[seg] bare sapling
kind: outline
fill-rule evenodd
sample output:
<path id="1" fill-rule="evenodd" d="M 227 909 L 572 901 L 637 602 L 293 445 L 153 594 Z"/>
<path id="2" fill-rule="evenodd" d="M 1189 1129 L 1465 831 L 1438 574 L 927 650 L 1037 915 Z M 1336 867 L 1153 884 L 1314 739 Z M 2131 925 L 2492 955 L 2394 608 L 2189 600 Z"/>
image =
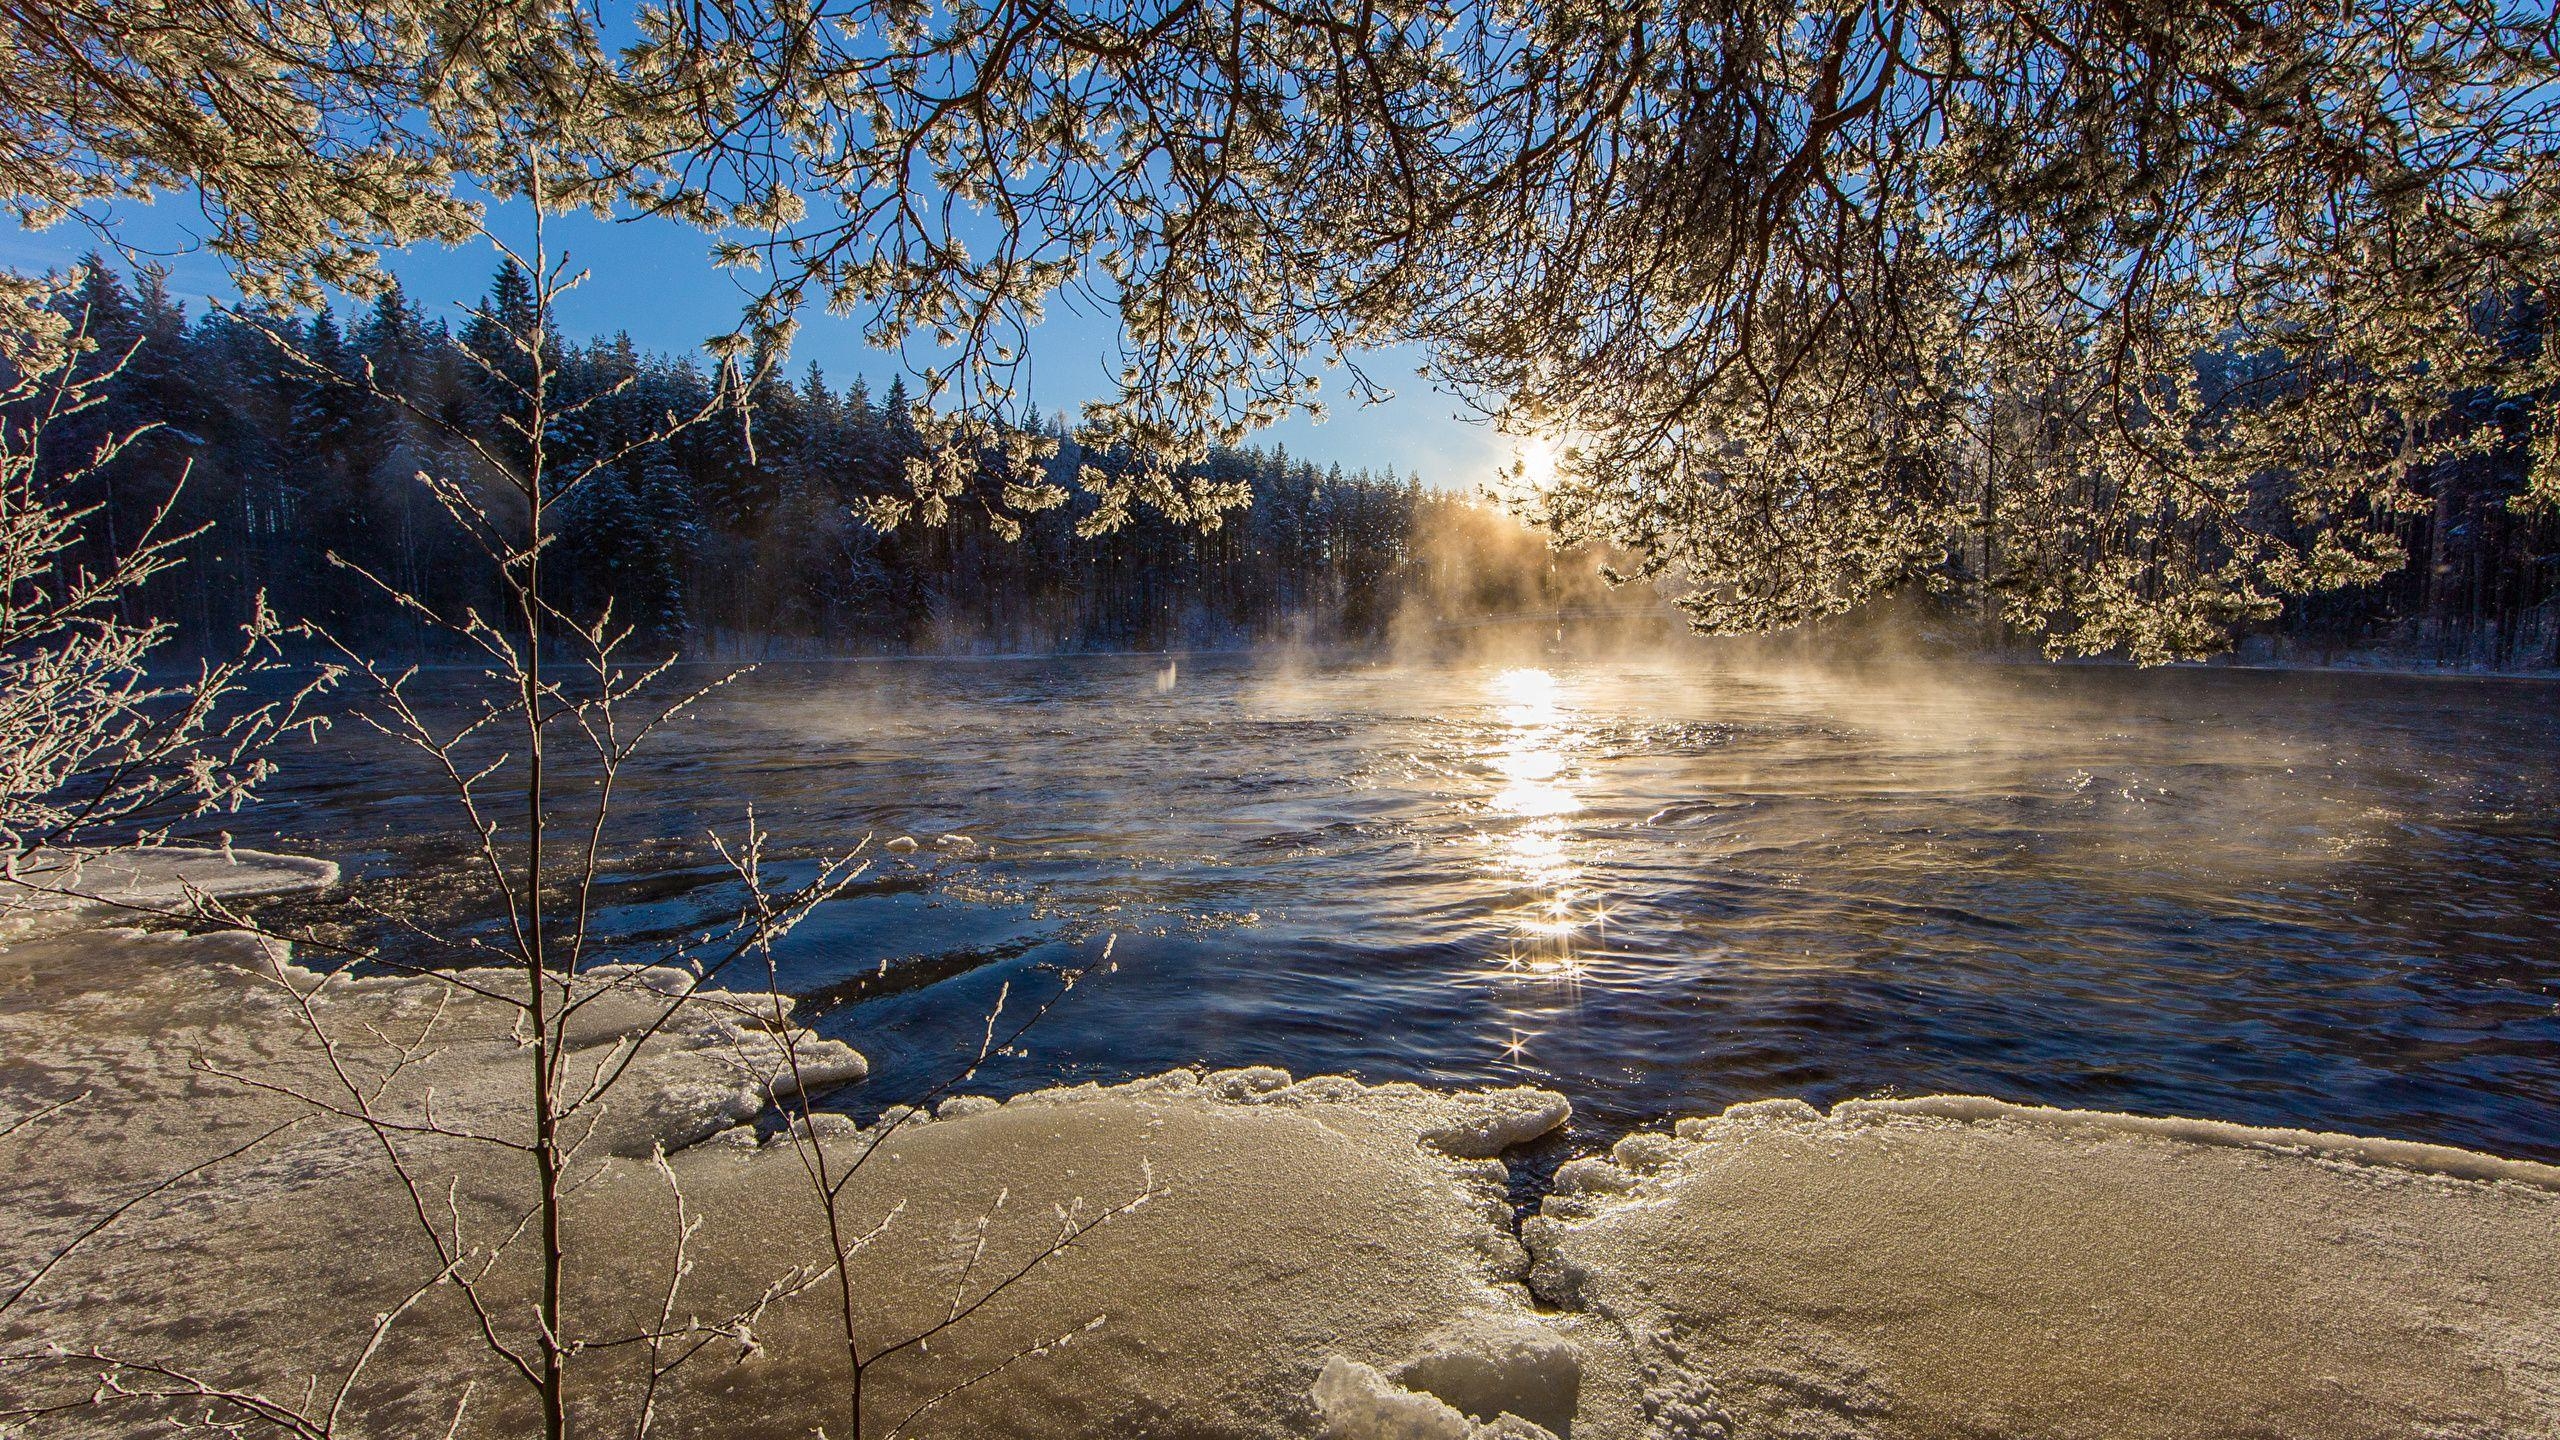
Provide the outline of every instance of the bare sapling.
<path id="1" fill-rule="evenodd" d="M 484 668 L 449 724 L 411 699 L 417 667 L 385 664 L 316 621 L 284 626 L 261 610 L 250 660 L 213 669 L 193 688 L 153 685 L 139 663 L 169 627 L 121 620 L 114 604 L 171 562 L 183 536 L 151 531 L 100 577 L 74 571 L 50 593 L 31 580 L 13 588 L 11 618 L 39 640 L 8 674 L 7 704 L 57 742 L 36 752 L 51 762 L 11 791 L 11 861 L 188 793 L 204 808 L 241 803 L 272 767 L 260 746 L 296 720 L 302 695 L 214 727 L 211 708 L 289 633 L 330 655 L 313 685 L 351 676 L 361 684 L 355 719 L 424 757 L 472 834 L 477 866 L 503 910 L 500 938 L 442 931 L 388 909 L 372 916 L 420 945 L 418 959 L 308 931 L 282 934 L 220 895 L 181 878 L 177 899 L 136 899 L 83 886 L 79 858 L 10 869 L 16 893 L 280 939 L 334 964 L 308 971 L 271 949 L 270 980 L 310 1042 L 319 1064 L 286 1074 L 197 1060 L 207 1076 L 295 1099 L 313 1114 L 369 1133 L 435 1261 L 414 1290 L 384 1313 L 331 1382 L 287 1399 L 214 1383 L 177 1364 L 91 1346 L 6 1361 L 85 1365 L 95 1373 L 85 1396 L 20 1409 L 19 1414 L 190 1402 L 219 1425 L 321 1436 L 371 1432 L 352 1397 L 395 1326 L 434 1289 L 459 1295 L 486 1350 L 531 1391 L 547 1436 L 566 1436 L 573 1356 L 641 1343 L 663 1350 L 671 1336 L 587 1334 L 566 1310 L 564 1208 L 607 1100 L 651 1041 L 760 934 L 770 942 L 852 876 L 849 860 L 742 912 L 741 929 L 713 931 L 635 965 L 580 975 L 617 777 L 648 737 L 721 682 L 664 698 L 635 723 L 628 714 L 674 662 L 629 667 L 610 610 L 580 624 L 551 604 L 540 572 L 560 505 L 587 479 L 709 415 L 679 416 L 570 470 L 555 464 L 554 428 L 611 395 L 561 403 L 546 339 L 557 297 L 579 279 L 545 251 L 539 219 L 529 253 L 486 236 L 531 283 L 532 315 L 492 319 L 468 353 L 500 402 L 497 435 L 460 434 L 470 471 L 417 477 L 486 562 L 505 609 L 448 613 L 357 570 L 438 634 L 473 651 Z M 473 1002 L 510 1013 L 525 1065 L 524 1113 L 454 1117 L 399 1087 L 438 1058 L 451 1014 Z M 11 564 L 29 564 L 72 547 L 85 510 L 15 504 L 44 473 L 32 442 L 10 450 Z M 356 1016 L 357 1036 L 334 1004 L 368 968 L 426 981 L 440 992 L 424 1023 L 397 1035 Z M 531 1172 L 530 1199 L 480 1232 L 455 1198 L 455 1176 L 486 1164 L 454 1149 L 515 1157 Z M 599 999 L 653 996 L 612 1053 L 586 1074 L 567 1069 L 569 1028 Z M 0 1313 L 140 1203 L 255 1146 L 253 1141 L 119 1204 L 0 1299 Z M 802 1282 L 787 1277 L 745 1309 L 683 1324 L 688 1355 L 720 1335 L 743 1335 L 760 1309 Z M 57 420 L 97 392 L 100 381 L 64 367 L 38 416 Z M 538 1278 L 528 1311 L 488 1299 L 529 1256 Z M 577 748 L 585 806 L 574 815 L 561 802 L 563 745 Z M 379 400 L 417 407 L 368 373 L 357 382 Z M 304 368 L 318 367 L 270 326 L 267 334 Z M 207 737 L 231 742 L 235 753 L 199 758 Z M 102 466 L 132 437 L 117 437 L 90 462 Z M 151 707 L 172 697 L 185 702 L 172 720 Z"/>
<path id="2" fill-rule="evenodd" d="M 866 1407 L 866 1381 L 877 1369 L 911 1355 L 922 1354 L 938 1337 L 966 1323 L 998 1296 L 1067 1253 L 1088 1235 L 1145 1207 L 1162 1193 L 1150 1164 L 1140 1159 L 1136 1191 L 1116 1204 L 1090 1209 L 1080 1197 L 1054 1209 L 1056 1229 L 1027 1256 L 989 1276 L 979 1275 L 994 1221 L 1010 1197 L 1002 1190 L 959 1241 L 964 1252 L 942 1313 L 899 1333 L 878 1337 L 853 1273 L 853 1261 L 900 1220 L 904 1208 L 896 1204 L 874 1227 L 858 1228 L 847 1221 L 848 1198 L 869 1163 L 902 1131 L 974 1080 L 990 1059 L 1008 1051 L 1076 992 L 1088 971 L 1063 973 L 1056 990 L 1020 1018 L 1007 1017 L 1012 985 L 1000 986 L 973 1056 L 914 1099 L 889 1108 L 868 1128 L 840 1136 L 834 1147 L 801 1068 L 800 1051 L 786 1045 L 774 1053 L 782 1068 L 766 1086 L 787 1116 L 786 1136 L 821 1212 L 833 1275 L 833 1319 L 843 1350 L 847 1382 L 844 1403 L 845 1434 L 853 1439 L 902 1437 L 935 1408 L 1024 1361 L 1043 1356 L 1105 1325 L 1108 1315 L 1098 1311 L 1079 1328 L 1036 1338 L 890 1416 L 884 1429 Z M 770 945 L 759 945 L 767 971 L 768 1024 L 782 1026 L 790 1010 Z M 1097 964 L 1112 971 L 1116 936 L 1106 936 Z M 752 851 L 735 863 L 751 876 L 758 860 Z"/>
<path id="3" fill-rule="evenodd" d="M 713 400 L 574 453 L 557 438 L 624 394 L 631 380 L 597 394 L 564 394 L 552 328 L 559 298 L 585 278 L 548 245 L 543 169 L 535 162 L 520 180 L 535 216 L 529 245 L 484 235 L 518 281 L 521 306 L 476 309 L 462 347 L 490 404 L 486 431 L 456 428 L 445 411 L 362 370 L 335 376 L 284 331 L 250 317 L 301 371 L 349 385 L 445 434 L 466 464 L 416 478 L 484 567 L 497 606 L 440 605 L 333 554 L 431 637 L 472 657 L 470 678 L 426 680 L 417 661 L 386 661 L 323 621 L 271 624 L 256 640 L 305 639 L 327 658 L 315 674 L 350 684 L 352 721 L 417 758 L 466 834 L 466 867 L 497 923 L 450 924 L 408 904 L 353 900 L 378 939 L 282 924 L 182 876 L 176 901 L 132 901 L 83 890 L 76 872 L 21 878 L 20 887 L 189 925 L 275 939 L 260 977 L 303 1040 L 303 1057 L 280 1066 L 201 1056 L 195 1070 L 240 1092 L 291 1102 L 299 1116 L 126 1198 L 0 1293 L 0 1318 L 128 1216 L 301 1125 L 365 1147 L 396 1194 L 396 1225 L 412 1234 L 418 1268 L 346 1353 L 283 1393 L 220 1379 L 178 1360 L 93 1341 L 0 1355 L 0 1374 L 53 1374 L 59 1383 L 0 1403 L 0 1419 L 158 1415 L 233 1433 L 276 1431 L 308 1439 L 392 1433 L 365 1397 L 403 1330 L 440 1305 L 479 1356 L 437 1417 L 448 1433 L 519 1414 L 545 1436 L 651 1433 L 685 1367 L 752 1356 L 773 1308 L 819 1291 L 843 1346 L 845 1395 L 811 1400 L 847 1437 L 905 1433 L 945 1400 L 1084 1332 L 1049 1335 L 937 1388 L 893 1417 L 865 1398 L 880 1366 L 921 1361 L 936 1338 L 976 1316 L 997 1294 L 1159 1193 L 1143 1165 L 1131 1197 L 1098 1210 L 1070 1203 L 1028 1261 L 980 1274 L 989 1229 L 1009 1196 L 993 1196 L 946 1304 L 924 1328 L 891 1334 L 851 1265 L 900 1215 L 858 1232 L 848 1221 L 853 1188 L 880 1145 L 1028 1031 L 1076 984 L 1015 1020 L 999 999 L 976 1054 L 926 1094 L 862 1130 L 816 1109 L 823 1092 L 861 1073 L 860 1057 L 794 1023 L 774 950 L 807 917 L 864 875 L 863 845 L 777 871 L 752 809 L 739 833 L 707 835 L 739 897 L 720 922 L 667 939 L 616 943 L 599 920 L 627 773 L 649 744 L 742 671 L 680 684 L 679 658 L 634 659 L 634 634 L 611 610 L 573 616 L 558 603 L 544 567 L 580 489 L 718 414 L 750 389 L 732 365 Z M 629 1120 L 674 1044 L 714 1035 L 763 1108 L 778 1109 L 824 1222 L 815 1261 L 787 1264 L 702 1311 L 688 1287 L 703 1223 L 661 1139 L 636 1149 Z M 637 1161 L 657 1183 L 667 1247 L 647 1255 L 579 1244 L 576 1201 Z M 299 720 L 300 694 L 231 729 L 242 774 L 264 776 L 260 744 Z M 466 1101 L 438 1089 L 495 1042 L 518 1080 Z M 386 982 L 425 1003 L 384 1004 Z M 0 1140 L 52 1116 L 5 1121 Z M 204 793 L 236 805 L 248 785 Z"/>

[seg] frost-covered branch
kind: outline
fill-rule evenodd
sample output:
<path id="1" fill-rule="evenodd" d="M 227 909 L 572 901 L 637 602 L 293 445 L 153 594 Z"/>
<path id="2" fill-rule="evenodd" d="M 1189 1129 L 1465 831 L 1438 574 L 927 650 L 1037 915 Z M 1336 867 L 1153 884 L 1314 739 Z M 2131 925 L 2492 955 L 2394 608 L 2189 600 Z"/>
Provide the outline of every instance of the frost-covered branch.
<path id="1" fill-rule="evenodd" d="M 102 504 L 82 497 L 145 431 L 112 432 L 73 455 L 53 451 L 74 418 L 100 405 L 128 356 L 99 356 L 84 326 L 53 313 L 40 289 L 14 283 L 0 291 L 0 569 L 0 874 L 55 884 L 79 847 L 154 842 L 177 820 L 237 810 L 275 769 L 268 751 L 277 739 L 318 725 L 307 707 L 338 678 L 332 668 L 304 674 L 278 697 L 250 699 L 285 669 L 280 644 L 287 627 L 259 600 L 236 653 L 183 670 L 164 654 L 171 626 L 137 614 L 151 581 L 183 561 L 183 549 L 203 532 L 175 528 L 176 492 L 162 497 L 136 538 L 108 551 L 87 533 Z"/>

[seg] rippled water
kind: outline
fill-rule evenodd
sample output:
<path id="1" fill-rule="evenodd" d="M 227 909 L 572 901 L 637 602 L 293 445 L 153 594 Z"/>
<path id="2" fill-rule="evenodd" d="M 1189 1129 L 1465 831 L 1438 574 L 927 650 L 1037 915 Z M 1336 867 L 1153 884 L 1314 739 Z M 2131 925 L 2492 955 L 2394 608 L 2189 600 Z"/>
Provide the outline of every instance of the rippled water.
<path id="1" fill-rule="evenodd" d="M 1111 943 L 1119 970 L 1080 987 L 977 1087 L 1003 1090 L 1208 1061 L 1456 1084 L 1543 1082 L 1574 1097 L 1580 1139 L 1745 1098 L 1971 1091 L 2021 1100 L 2380 1132 L 2560 1160 L 2560 685 L 2343 676 L 1972 667 L 1862 674 L 1545 658 L 1528 665 L 1427 667 L 1237 658 L 878 663 L 767 668 L 704 713 L 636 786 L 649 815 L 620 845 L 610 929 L 649 934 L 709 915 L 727 894 L 687 836 L 746 807 L 804 855 L 871 836 L 917 838 L 787 942 L 782 978 L 879 1067 L 846 1102 L 866 1110 L 915 1092 L 977 1041 L 998 986 L 1013 982 L 1017 1007 Z M 343 739 L 327 760 L 302 762 L 263 818 L 287 844 L 355 858 L 377 887 L 451 895 L 453 824 L 388 755 Z"/>

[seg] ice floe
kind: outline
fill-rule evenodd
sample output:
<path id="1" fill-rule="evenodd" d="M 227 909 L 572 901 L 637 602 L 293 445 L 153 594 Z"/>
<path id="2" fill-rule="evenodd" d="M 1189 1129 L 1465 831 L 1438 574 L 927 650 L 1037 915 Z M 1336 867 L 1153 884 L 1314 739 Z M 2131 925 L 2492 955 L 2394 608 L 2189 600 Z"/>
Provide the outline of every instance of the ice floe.
<path id="1" fill-rule="evenodd" d="M 1759 1102 L 1620 1141 L 1608 1155 L 1570 1162 L 1525 1230 L 1539 1296 L 1590 1321 L 1585 1433 L 1655 1436 L 2059 1436 L 2548 1437 L 2560 1434 L 2560 1169 L 2446 1149 L 2307 1132 L 2019 1106 L 1972 1096 L 1841 1103 L 1826 1114 L 1797 1100 Z"/>
<path id="2" fill-rule="evenodd" d="M 219 899 L 274 895 L 326 889 L 338 883 L 340 867 L 332 861 L 239 848 L 210 848 L 174 845 L 89 853 L 43 851 L 19 867 L 19 886 L 0 885 L 0 919 L 22 932 L 121 916 L 185 908 L 195 895 Z"/>

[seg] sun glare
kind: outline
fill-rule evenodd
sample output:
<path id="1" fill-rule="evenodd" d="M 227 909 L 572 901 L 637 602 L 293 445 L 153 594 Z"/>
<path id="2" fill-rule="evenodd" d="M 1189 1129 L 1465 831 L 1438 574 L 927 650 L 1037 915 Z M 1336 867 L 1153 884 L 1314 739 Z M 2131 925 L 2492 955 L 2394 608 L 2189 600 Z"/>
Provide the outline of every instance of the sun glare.
<path id="1" fill-rule="evenodd" d="M 1521 482 L 1531 492 L 1543 493 L 1553 488 L 1557 479 L 1557 451 L 1554 442 L 1546 436 L 1531 436 L 1522 443 L 1516 455 Z"/>
<path id="2" fill-rule="evenodd" d="M 1559 685 L 1553 674 L 1545 669 L 1532 667 L 1516 667 L 1503 670 L 1491 677 L 1488 688 L 1501 706 L 1505 723 L 1515 727 L 1553 724 L 1559 717 Z"/>

